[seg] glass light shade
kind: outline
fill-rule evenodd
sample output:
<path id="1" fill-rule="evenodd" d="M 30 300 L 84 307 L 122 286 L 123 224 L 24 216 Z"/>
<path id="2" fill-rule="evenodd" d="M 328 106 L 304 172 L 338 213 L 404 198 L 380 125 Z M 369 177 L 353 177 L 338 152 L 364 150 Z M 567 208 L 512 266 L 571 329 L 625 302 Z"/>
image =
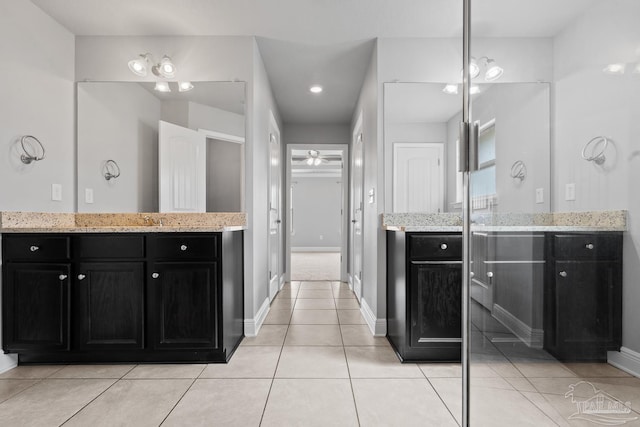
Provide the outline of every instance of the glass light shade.
<path id="1" fill-rule="evenodd" d="M 480 71 L 480 68 L 476 61 L 476 59 L 472 57 L 469 64 L 470 76 L 472 78 L 474 78 L 478 76 Z"/>
<path id="2" fill-rule="evenodd" d="M 159 92 L 168 93 L 166 92 L 171 92 L 170 86 L 169 86 L 168 82 L 167 82 L 159 81 L 161 82 L 156 82 L 154 89 L 155 90 Z"/>
<path id="3" fill-rule="evenodd" d="M 469 91 L 471 95 L 476 94 L 480 92 L 480 90 L 479 86 L 475 85 L 472 85 Z"/>
<path id="4" fill-rule="evenodd" d="M 314 158 L 309 157 L 306 161 L 306 163 L 310 166 L 314 164 Z"/>
<path id="5" fill-rule="evenodd" d="M 501 77 L 504 71 L 494 60 L 488 58 L 487 63 L 487 69 L 485 73 L 485 81 L 492 81 L 496 80 Z"/>
<path id="6" fill-rule="evenodd" d="M 194 87 L 192 83 L 188 81 L 182 81 L 178 83 L 179 92 L 186 92 L 192 90 Z"/>
<path id="7" fill-rule="evenodd" d="M 443 90 L 444 93 L 454 95 L 458 93 L 458 85 L 456 84 L 446 84 Z"/>
<path id="8" fill-rule="evenodd" d="M 603 70 L 604 73 L 608 74 L 617 75 L 621 75 L 625 73 L 626 65 L 627 64 L 621 63 L 614 63 L 606 66 Z"/>
<path id="9" fill-rule="evenodd" d="M 139 57 L 128 62 L 128 66 L 131 71 L 136 75 L 144 78 L 147 74 L 147 59 L 146 55 L 140 55 Z"/>
<path id="10" fill-rule="evenodd" d="M 321 163 L 322 162 L 320 158 L 316 158 L 313 160 L 313 164 L 316 166 L 319 166 Z"/>
<path id="11" fill-rule="evenodd" d="M 159 64 L 154 66 L 153 70 L 155 74 L 159 75 L 166 78 L 171 78 L 175 77 L 176 68 L 171 59 L 171 58 L 166 55 L 164 55 Z"/>

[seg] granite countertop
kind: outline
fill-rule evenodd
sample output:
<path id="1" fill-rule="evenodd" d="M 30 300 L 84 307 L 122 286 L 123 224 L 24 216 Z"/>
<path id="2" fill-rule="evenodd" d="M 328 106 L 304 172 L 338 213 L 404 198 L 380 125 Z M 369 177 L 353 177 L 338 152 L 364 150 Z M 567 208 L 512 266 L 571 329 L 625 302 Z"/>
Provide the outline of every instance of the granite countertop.
<path id="1" fill-rule="evenodd" d="M 157 232 L 210 232 L 237 231 L 246 229 L 246 213 L 232 213 L 98 213 L 94 214 L 82 213 L 50 213 L 28 212 L 0 212 L 0 233 L 72 233 Z"/>
<path id="2" fill-rule="evenodd" d="M 509 232 L 524 231 L 586 231 L 590 232 L 599 231 L 627 231 L 627 211 L 579 212 L 538 213 L 532 214 L 520 213 L 474 214 L 472 218 L 472 231 L 505 231 Z M 458 213 L 428 214 L 412 213 L 390 213 L 382 215 L 382 229 L 391 231 L 412 232 L 462 232 L 462 216 Z"/>

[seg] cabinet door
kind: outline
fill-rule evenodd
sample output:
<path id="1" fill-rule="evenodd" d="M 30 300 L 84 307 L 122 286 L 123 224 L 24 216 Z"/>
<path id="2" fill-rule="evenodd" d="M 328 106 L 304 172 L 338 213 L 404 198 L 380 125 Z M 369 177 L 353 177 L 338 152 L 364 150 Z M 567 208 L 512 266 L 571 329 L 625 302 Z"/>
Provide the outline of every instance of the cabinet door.
<path id="1" fill-rule="evenodd" d="M 616 321 L 620 297 L 616 283 L 619 283 L 620 267 L 619 263 L 613 262 L 578 261 L 555 261 L 555 314 L 556 344 L 562 353 L 573 352 L 575 357 L 580 357 L 579 353 L 591 348 L 598 348 L 603 349 L 617 341 L 616 335 L 620 328 Z"/>
<path id="2" fill-rule="evenodd" d="M 69 350 L 69 284 L 70 264 L 6 263 L 3 287 L 3 350 L 8 351 L 55 350 Z"/>
<path id="3" fill-rule="evenodd" d="M 76 281 L 76 302 L 74 310 L 76 321 L 78 346 L 82 348 L 101 349 L 122 349 L 127 348 L 136 349 L 143 348 L 143 333 L 144 317 L 143 313 L 144 267 L 142 262 L 105 262 L 103 263 L 80 263 L 77 268 Z"/>
<path id="4" fill-rule="evenodd" d="M 411 319 L 411 346 L 428 346 L 433 343 L 460 342 L 461 332 L 461 302 L 462 270 L 461 262 L 452 262 L 444 263 L 411 261 L 411 298 L 410 303 Z"/>
<path id="5" fill-rule="evenodd" d="M 218 347 L 218 336 L 217 327 L 218 275 L 216 263 L 157 263 L 151 267 L 149 289 L 150 302 L 149 309 L 150 320 L 154 333 L 152 338 L 154 349 L 179 349 L 202 348 L 213 349 Z"/>

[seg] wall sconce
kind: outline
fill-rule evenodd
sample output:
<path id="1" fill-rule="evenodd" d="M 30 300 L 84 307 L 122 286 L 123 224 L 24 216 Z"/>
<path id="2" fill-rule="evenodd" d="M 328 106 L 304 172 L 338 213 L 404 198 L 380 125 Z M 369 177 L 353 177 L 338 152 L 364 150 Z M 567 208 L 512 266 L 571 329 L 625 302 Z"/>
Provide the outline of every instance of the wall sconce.
<path id="1" fill-rule="evenodd" d="M 115 161 L 110 159 L 105 162 L 103 166 L 103 173 L 104 177 L 108 182 L 112 179 L 118 178 L 120 175 L 120 169 L 118 165 Z"/>
<path id="2" fill-rule="evenodd" d="M 20 157 L 21 161 L 25 164 L 29 164 L 35 161 L 39 161 L 45 158 L 45 149 L 43 145 L 36 137 L 29 135 L 25 135 L 20 138 L 20 142 L 23 153 Z M 41 155 L 38 155 L 38 151 L 42 151 L 41 152 Z M 39 145 L 40 149 L 37 148 Z"/>
<path id="3" fill-rule="evenodd" d="M 171 78 L 175 77 L 176 69 L 175 65 L 169 56 L 165 55 L 162 58 L 158 63 L 154 64 L 153 56 L 149 53 L 141 54 L 136 58 L 129 61 L 128 64 L 129 69 L 136 75 L 142 77 L 147 76 L 149 67 L 151 69 L 152 73 L 158 77 Z"/>

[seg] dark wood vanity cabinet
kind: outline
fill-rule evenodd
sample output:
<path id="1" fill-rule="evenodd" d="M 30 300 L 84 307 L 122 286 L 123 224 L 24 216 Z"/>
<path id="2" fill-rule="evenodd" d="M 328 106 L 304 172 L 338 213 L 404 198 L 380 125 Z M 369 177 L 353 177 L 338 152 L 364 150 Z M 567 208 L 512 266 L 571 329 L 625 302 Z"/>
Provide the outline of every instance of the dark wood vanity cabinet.
<path id="1" fill-rule="evenodd" d="M 573 361 L 607 361 L 607 351 L 619 351 L 621 344 L 622 318 L 622 233 L 556 233 L 548 235 L 547 250 L 549 261 L 545 290 L 544 319 L 544 342 L 546 350 L 560 360 Z"/>
<path id="2" fill-rule="evenodd" d="M 387 281 L 388 285 L 387 300 L 388 339 L 401 359 L 405 361 L 460 361 L 461 339 L 462 240 L 461 234 L 445 233 L 405 233 L 387 231 Z"/>
<path id="3" fill-rule="evenodd" d="M 69 247 L 69 239 L 65 237 L 51 237 L 33 234 L 27 238 L 20 238 L 16 236 L 4 236 L 2 242 L 3 264 L 2 291 L 3 311 L 3 347 L 5 351 L 17 352 L 22 351 L 55 351 L 68 350 L 70 346 L 69 314 L 70 284 L 70 273 L 71 269 Z"/>
<path id="4" fill-rule="evenodd" d="M 243 337 L 243 232 L 222 232 L 218 233 L 105 233 L 46 236 L 23 234 L 3 235 L 3 351 L 19 353 L 20 363 L 136 362 L 227 361 Z M 50 248 L 55 242 L 56 250 Z"/>

